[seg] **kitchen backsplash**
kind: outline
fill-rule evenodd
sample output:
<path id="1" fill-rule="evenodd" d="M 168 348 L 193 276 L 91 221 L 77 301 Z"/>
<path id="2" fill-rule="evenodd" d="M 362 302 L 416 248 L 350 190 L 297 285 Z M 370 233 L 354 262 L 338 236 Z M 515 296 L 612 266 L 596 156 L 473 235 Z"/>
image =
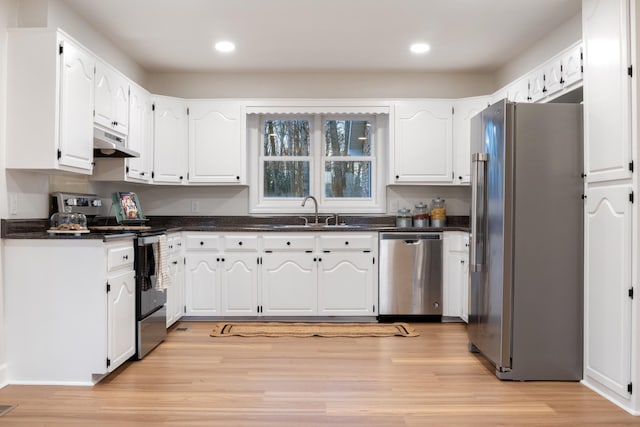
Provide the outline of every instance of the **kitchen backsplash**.
<path id="1" fill-rule="evenodd" d="M 138 193 L 145 215 L 183 215 L 188 216 L 211 215 L 248 215 L 249 207 L 249 188 L 244 186 L 205 186 L 201 187 L 155 186 L 125 183 L 92 182 L 85 176 L 33 174 L 12 171 L 7 174 L 10 206 L 15 202 L 15 214 L 9 214 L 8 219 L 27 218 L 44 218 L 49 216 L 50 192 L 61 191 L 98 194 L 106 200 L 103 215 L 114 215 L 110 209 L 110 194 L 115 191 L 134 191 Z M 470 188 L 460 186 L 388 186 L 387 191 L 387 214 L 393 214 L 401 207 L 412 207 L 419 202 L 424 202 L 430 205 L 432 199 L 439 197 L 445 199 L 448 215 L 469 215 Z M 194 200 L 198 211 L 194 213 Z"/>

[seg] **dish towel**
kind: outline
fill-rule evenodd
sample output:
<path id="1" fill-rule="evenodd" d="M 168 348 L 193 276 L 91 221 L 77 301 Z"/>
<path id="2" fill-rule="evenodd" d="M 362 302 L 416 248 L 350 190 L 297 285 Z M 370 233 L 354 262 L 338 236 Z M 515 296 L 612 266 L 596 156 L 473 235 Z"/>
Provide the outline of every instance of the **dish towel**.
<path id="1" fill-rule="evenodd" d="M 172 283 L 172 279 L 171 274 L 169 269 L 168 256 L 168 247 L 166 235 L 159 235 L 158 249 L 157 264 L 158 265 L 157 272 L 157 279 L 155 284 L 155 288 L 159 290 L 163 290 L 168 288 Z"/>

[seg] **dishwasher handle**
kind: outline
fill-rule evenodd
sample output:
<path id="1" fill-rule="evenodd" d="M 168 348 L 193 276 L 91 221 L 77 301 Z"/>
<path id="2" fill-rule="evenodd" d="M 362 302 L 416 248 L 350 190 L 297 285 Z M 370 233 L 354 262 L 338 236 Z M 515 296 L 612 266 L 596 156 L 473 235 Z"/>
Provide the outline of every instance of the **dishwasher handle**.
<path id="1" fill-rule="evenodd" d="M 418 239 L 414 239 L 410 240 L 404 240 L 404 243 L 408 245 L 418 245 L 420 244 L 420 240 Z"/>

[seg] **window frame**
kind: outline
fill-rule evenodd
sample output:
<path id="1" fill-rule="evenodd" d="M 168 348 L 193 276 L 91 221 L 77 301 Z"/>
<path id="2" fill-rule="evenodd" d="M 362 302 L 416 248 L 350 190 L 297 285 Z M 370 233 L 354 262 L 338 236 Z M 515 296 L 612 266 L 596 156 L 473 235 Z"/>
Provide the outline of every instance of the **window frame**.
<path id="1" fill-rule="evenodd" d="M 313 212 L 313 203 L 309 203 L 304 207 L 300 206 L 303 198 L 264 198 L 264 178 L 263 161 L 267 157 L 263 157 L 264 125 L 265 120 L 310 120 L 310 174 L 309 178 L 310 194 L 318 199 L 318 213 L 386 213 L 386 201 L 385 180 L 386 166 L 384 153 L 388 145 L 388 114 L 370 114 L 338 113 L 326 114 L 316 113 L 314 114 L 254 114 L 247 117 L 247 136 L 249 147 L 250 183 L 249 214 L 290 214 L 307 215 Z M 371 161 L 371 198 L 329 198 L 325 196 L 324 185 L 324 173 L 325 162 L 334 160 Z M 367 120 L 374 126 L 371 134 L 372 152 L 370 156 L 337 157 L 327 157 L 325 152 L 324 127 L 324 120 Z M 293 156 L 287 159 L 295 160 Z"/>

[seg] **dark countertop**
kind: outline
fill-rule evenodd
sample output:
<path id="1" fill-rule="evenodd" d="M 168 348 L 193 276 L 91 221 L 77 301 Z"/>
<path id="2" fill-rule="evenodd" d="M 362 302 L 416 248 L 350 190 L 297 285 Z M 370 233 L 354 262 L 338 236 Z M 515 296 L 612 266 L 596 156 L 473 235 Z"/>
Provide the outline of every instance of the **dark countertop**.
<path id="1" fill-rule="evenodd" d="M 170 232 L 190 231 L 195 232 L 414 232 L 469 231 L 469 218 L 465 216 L 448 216 L 446 227 L 395 227 L 395 216 L 345 216 L 340 217 L 347 225 L 338 225 L 325 226 L 326 215 L 319 218 L 319 226 L 312 224 L 305 227 L 298 216 L 293 217 L 215 216 L 206 217 L 198 216 L 167 216 L 149 217 L 147 224 L 154 228 L 163 228 Z M 131 237 L 136 234 L 130 233 L 112 234 L 93 231 L 89 233 L 77 235 L 69 234 L 51 234 L 46 231 L 49 227 L 49 219 L 18 219 L 14 220 L 2 219 L 1 224 L 1 237 L 5 239 L 93 239 L 112 240 Z M 108 218 L 95 220 L 103 224 L 109 223 L 113 220 Z"/>

